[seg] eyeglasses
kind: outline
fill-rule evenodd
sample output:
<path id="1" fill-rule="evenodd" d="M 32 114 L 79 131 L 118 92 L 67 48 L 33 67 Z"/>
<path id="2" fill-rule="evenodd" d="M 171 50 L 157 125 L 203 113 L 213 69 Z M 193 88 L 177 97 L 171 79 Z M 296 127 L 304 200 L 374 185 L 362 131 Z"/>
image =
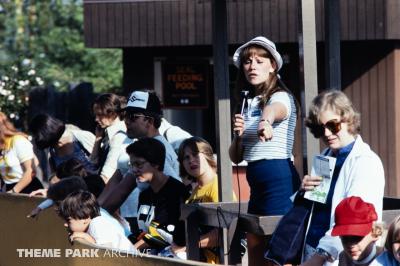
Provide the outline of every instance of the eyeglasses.
<path id="1" fill-rule="evenodd" d="M 145 164 L 148 162 L 144 160 L 142 161 L 131 161 L 128 163 L 131 168 L 133 168 L 142 169 Z"/>
<path id="2" fill-rule="evenodd" d="M 139 118 L 141 117 L 145 117 L 150 118 L 149 116 L 144 116 L 146 115 L 141 114 L 126 112 L 124 114 L 124 119 L 127 120 L 131 121 L 135 121 Z"/>
<path id="3" fill-rule="evenodd" d="M 333 133 L 331 134 L 336 134 L 341 130 L 341 126 L 342 122 L 340 121 L 334 120 L 330 120 L 324 124 L 320 124 L 315 126 L 315 135 L 316 137 L 320 137 L 324 135 L 325 133 L 325 129 L 327 129 Z"/>

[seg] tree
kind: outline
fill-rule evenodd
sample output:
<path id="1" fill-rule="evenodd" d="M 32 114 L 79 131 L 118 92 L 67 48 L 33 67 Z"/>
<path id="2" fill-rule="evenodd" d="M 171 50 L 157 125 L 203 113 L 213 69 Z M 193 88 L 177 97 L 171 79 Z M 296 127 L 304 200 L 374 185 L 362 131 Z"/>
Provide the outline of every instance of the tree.
<path id="1" fill-rule="evenodd" d="M 92 49 L 84 47 L 83 34 L 83 12 L 82 1 L 74 0 L 16 0 L 8 1 L 0 1 L 0 77 L 6 77 L 11 73 L 16 75 L 17 84 L 20 80 L 27 80 L 28 71 L 33 70 L 42 82 L 38 83 L 33 78 L 27 86 L 22 88 L 8 83 L 6 90 L 12 90 L 11 94 L 18 95 L 13 93 L 22 90 L 29 90 L 32 86 L 43 85 L 53 85 L 61 90 L 67 90 L 71 85 L 85 81 L 93 84 L 95 91 L 111 91 L 111 88 L 120 88 L 122 79 L 122 57 L 120 49 Z M 0 100 L 0 108 L 4 111 L 10 113 L 4 108 L 11 108 Z M 24 61 L 29 62 L 29 66 L 21 67 Z M 17 67 L 19 71 L 14 71 L 11 67 Z M 23 99 L 19 99 L 24 104 Z"/>

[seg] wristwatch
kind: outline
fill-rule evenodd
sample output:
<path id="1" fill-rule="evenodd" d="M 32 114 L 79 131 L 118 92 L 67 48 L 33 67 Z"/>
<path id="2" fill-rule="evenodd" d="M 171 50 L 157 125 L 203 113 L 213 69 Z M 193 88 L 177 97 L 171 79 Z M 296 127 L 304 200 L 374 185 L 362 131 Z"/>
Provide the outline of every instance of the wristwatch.
<path id="1" fill-rule="evenodd" d="M 316 250 L 316 254 L 317 254 L 325 258 L 325 260 L 330 261 L 328 262 L 333 262 L 334 260 L 334 259 L 328 252 L 321 248 L 317 248 Z"/>

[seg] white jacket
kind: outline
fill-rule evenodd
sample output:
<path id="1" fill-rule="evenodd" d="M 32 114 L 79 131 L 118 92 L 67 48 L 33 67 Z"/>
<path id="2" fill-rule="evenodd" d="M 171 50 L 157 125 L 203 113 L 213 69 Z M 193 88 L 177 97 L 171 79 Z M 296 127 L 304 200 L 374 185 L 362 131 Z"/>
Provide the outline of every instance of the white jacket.
<path id="1" fill-rule="evenodd" d="M 320 248 L 326 251 L 336 259 L 337 259 L 339 254 L 343 249 L 342 244 L 339 237 L 335 237 L 331 236 L 331 232 L 334 225 L 334 215 L 336 207 L 341 201 L 343 199 L 352 196 L 359 196 L 366 202 L 373 204 L 378 215 L 378 221 L 382 221 L 382 216 L 383 200 L 385 180 L 383 165 L 380 159 L 370 148 L 368 144 L 364 143 L 360 135 L 358 135 L 352 150 L 346 159 L 340 171 L 334 191 L 332 203 L 330 222 L 330 228 L 320 240 L 318 246 Z"/>
<path id="2" fill-rule="evenodd" d="M 125 123 L 118 118 L 106 129 L 106 133 L 109 139 L 109 150 L 107 154 L 106 159 L 102 167 L 100 174 L 105 177 L 109 180 L 117 169 L 118 159 L 121 153 L 121 149 L 123 149 L 123 143 L 127 137 L 126 132 L 126 127 Z"/>

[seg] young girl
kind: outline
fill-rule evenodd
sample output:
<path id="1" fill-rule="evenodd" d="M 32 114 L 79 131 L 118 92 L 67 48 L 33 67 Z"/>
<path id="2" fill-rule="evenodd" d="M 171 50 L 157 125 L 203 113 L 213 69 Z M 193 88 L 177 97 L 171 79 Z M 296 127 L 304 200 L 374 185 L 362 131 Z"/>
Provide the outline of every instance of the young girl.
<path id="1" fill-rule="evenodd" d="M 237 49 L 233 57 L 234 64 L 239 70 L 237 85 L 237 93 L 241 90 L 249 90 L 249 97 L 241 109 L 241 113 L 235 114 L 234 121 L 235 136 L 229 149 L 229 154 L 232 161 L 236 163 L 246 160 L 248 164 L 246 174 L 250 189 L 250 198 L 248 206 L 248 213 L 265 216 L 270 215 L 284 215 L 292 206 L 290 198 L 300 181 L 291 159 L 293 147 L 297 114 L 295 98 L 282 82 L 277 74 L 283 63 L 282 59 L 273 42 L 264 37 L 259 36 L 251 40 Z M 247 234 L 249 251 L 255 253 L 249 254 L 249 265 L 259 265 L 262 263 L 254 261 L 263 258 L 266 240 L 262 237 L 252 234 Z"/>
<path id="2" fill-rule="evenodd" d="M 197 182 L 190 197 L 186 202 L 187 203 L 219 202 L 218 192 L 217 164 L 213 154 L 212 146 L 205 140 L 199 137 L 192 137 L 182 142 L 178 154 L 178 158 L 180 165 L 180 175 L 182 178 L 187 177 L 193 179 Z M 207 227 L 200 228 L 202 234 L 200 237 L 199 245 L 203 250 L 204 259 L 208 262 L 216 262 L 216 256 L 211 253 L 210 250 L 204 250 L 207 248 L 212 248 L 217 246 L 218 232 L 216 229 L 211 229 Z M 186 251 L 184 235 L 184 228 L 179 228 L 182 230 L 176 230 L 174 237 L 174 242 L 171 247 L 171 251 L 177 254 L 181 254 Z M 234 194 L 233 196 L 234 200 L 236 198 Z"/>
<path id="3" fill-rule="evenodd" d="M 32 144 L 28 139 L 26 134 L 18 131 L 15 128 L 4 113 L 0 112 L 0 191 L 4 190 L 5 191 L 15 193 L 29 193 L 35 190 L 42 188 L 42 185 L 38 179 L 34 175 L 34 161 L 35 157 Z"/>
<path id="4" fill-rule="evenodd" d="M 388 230 L 388 231 L 386 239 L 385 246 L 386 251 L 384 252 L 371 263 L 370 265 L 376 266 L 378 265 L 391 266 L 396 266 L 400 265 L 400 216 L 397 216 L 391 224 Z"/>

